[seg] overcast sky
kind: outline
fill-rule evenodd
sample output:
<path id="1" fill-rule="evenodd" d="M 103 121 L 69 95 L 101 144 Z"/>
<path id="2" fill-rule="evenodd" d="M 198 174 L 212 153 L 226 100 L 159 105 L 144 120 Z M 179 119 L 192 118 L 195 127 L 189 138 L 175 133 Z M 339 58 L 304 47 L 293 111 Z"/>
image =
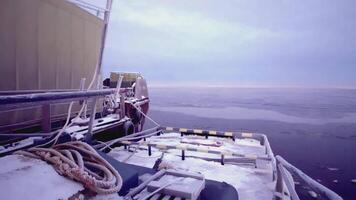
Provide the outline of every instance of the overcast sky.
<path id="1" fill-rule="evenodd" d="M 193 84 L 206 85 L 267 86 L 333 87 L 356 87 L 356 0 L 350 0 L 217 0 L 178 0 L 174 1 L 164 0 L 138 1 L 134 0 L 114 0 L 105 50 L 103 73 L 107 76 L 110 71 L 134 71 L 141 72 L 148 80 L 151 85 L 188 85 Z"/>

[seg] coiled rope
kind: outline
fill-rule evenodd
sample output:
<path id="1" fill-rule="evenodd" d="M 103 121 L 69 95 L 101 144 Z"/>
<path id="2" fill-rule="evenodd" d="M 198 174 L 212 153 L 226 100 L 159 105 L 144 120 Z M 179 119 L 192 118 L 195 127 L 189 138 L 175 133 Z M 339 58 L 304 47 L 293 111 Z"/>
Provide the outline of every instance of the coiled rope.
<path id="1" fill-rule="evenodd" d="M 68 177 L 83 184 L 83 186 L 99 194 L 109 194 L 118 192 L 122 186 L 122 178 L 118 172 L 104 159 L 97 153 L 95 149 L 86 143 L 77 141 L 74 141 L 56 145 L 50 148 L 39 148 L 37 147 L 31 148 L 25 151 L 17 151 L 16 154 L 18 154 L 44 160 L 53 165 L 54 169 L 60 174 Z"/>

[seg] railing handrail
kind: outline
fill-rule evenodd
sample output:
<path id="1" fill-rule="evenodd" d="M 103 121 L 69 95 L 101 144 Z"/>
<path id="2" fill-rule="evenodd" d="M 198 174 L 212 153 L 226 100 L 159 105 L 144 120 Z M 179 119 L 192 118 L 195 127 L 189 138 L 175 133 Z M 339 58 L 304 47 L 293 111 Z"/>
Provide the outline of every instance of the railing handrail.
<path id="1" fill-rule="evenodd" d="M 75 100 L 80 100 L 89 98 L 94 97 L 98 97 L 113 94 L 117 91 L 114 89 L 102 89 L 100 90 L 74 91 L 49 92 L 41 93 L 43 92 L 37 93 L 24 94 L 16 95 L 6 95 L 0 96 L 0 111 L 4 111 L 19 108 L 24 109 L 22 108 L 37 106 L 46 104 L 50 103 L 67 102 Z"/>
<path id="2" fill-rule="evenodd" d="M 314 190 L 321 193 L 327 197 L 328 199 L 337 200 L 342 200 L 342 197 L 341 197 L 333 191 L 316 181 L 294 166 L 281 157 L 281 156 L 277 155 L 276 158 L 277 170 L 280 172 L 282 176 L 277 177 L 277 186 L 278 184 L 278 180 L 283 182 L 279 182 L 282 186 L 284 181 L 288 189 L 292 200 L 299 200 L 299 198 L 295 190 L 294 186 L 294 182 L 287 177 L 287 175 L 286 171 L 291 172 L 298 175 L 298 177 L 302 179 L 304 181 Z M 282 188 L 277 188 L 277 190 L 279 190 Z M 282 191 L 275 191 L 281 193 Z"/>
<path id="3" fill-rule="evenodd" d="M 84 7 L 88 9 L 90 9 L 94 11 L 101 12 L 101 13 L 108 12 L 109 10 L 105 8 L 102 8 L 93 4 L 91 4 L 87 2 L 80 0 L 66 0 L 69 2 L 75 4 L 75 5 Z"/>

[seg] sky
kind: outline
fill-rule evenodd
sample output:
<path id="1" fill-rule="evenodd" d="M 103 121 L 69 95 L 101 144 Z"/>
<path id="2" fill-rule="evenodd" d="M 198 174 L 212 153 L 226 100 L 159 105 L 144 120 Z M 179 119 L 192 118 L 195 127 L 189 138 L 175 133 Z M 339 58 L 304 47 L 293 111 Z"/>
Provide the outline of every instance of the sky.
<path id="1" fill-rule="evenodd" d="M 110 71 L 129 71 L 140 72 L 148 81 L 149 85 L 212 85 L 278 87 L 339 87 L 356 88 L 356 1 L 352 0 L 245 0 L 151 0 L 147 1 L 129 0 L 114 0 L 104 54 L 103 72 L 106 77 Z"/>

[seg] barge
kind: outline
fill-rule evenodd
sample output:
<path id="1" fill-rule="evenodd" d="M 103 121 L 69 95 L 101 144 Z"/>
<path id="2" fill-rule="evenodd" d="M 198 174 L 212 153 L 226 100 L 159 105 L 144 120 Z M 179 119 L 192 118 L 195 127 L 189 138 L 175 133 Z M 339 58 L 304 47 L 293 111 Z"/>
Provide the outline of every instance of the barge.
<path id="1" fill-rule="evenodd" d="M 16 49 L 16 53 L 7 52 L 1 61 L 7 73 L 1 75 L 0 110 L 1 114 L 0 139 L 0 199 L 7 199 L 152 199 L 176 199 L 207 200 L 224 199 L 228 200 L 243 199 L 343 199 L 338 195 L 305 174 L 280 156 L 274 154 L 266 135 L 259 133 L 194 129 L 163 126 L 148 116 L 149 104 L 149 94 L 145 78 L 140 73 L 120 72 L 112 72 L 109 78 L 102 81 L 100 69 L 110 11 L 112 1 L 108 0 L 105 9 L 83 1 L 28 0 L 24 2 L 19 0 L 6 0 L 0 2 L 0 10 L 4 17 L 0 19 L 10 25 L 17 22 L 17 26 L 5 30 L 10 34 L 2 34 L 1 39 L 15 42 L 6 43 L 10 49 Z M 58 73 L 63 65 L 58 60 L 67 60 L 66 46 L 58 41 L 64 40 L 68 44 L 61 34 L 50 34 L 55 25 L 66 27 L 71 31 L 72 44 L 71 75 Z M 77 42 L 81 39 L 81 32 L 89 38 L 87 46 Z M 84 55 L 90 55 L 79 69 L 75 68 Z M 34 44 L 40 51 L 33 52 L 31 46 L 33 38 L 37 38 Z M 144 124 L 148 121 L 154 125 L 148 129 Z M 79 31 L 77 24 L 87 28 Z M 25 79 L 28 70 L 32 72 Z M 74 85 L 74 78 L 80 84 Z M 26 26 L 29 22 L 36 26 Z M 27 31 L 28 35 L 23 35 L 22 31 Z M 38 70 L 33 74 L 31 68 Z M 71 83 L 67 85 L 68 76 Z M 64 22 L 71 22 L 70 26 Z M 89 28 L 92 32 L 85 32 Z M 24 43 L 17 44 L 17 40 Z M 65 30 L 55 29 L 59 32 Z"/>

